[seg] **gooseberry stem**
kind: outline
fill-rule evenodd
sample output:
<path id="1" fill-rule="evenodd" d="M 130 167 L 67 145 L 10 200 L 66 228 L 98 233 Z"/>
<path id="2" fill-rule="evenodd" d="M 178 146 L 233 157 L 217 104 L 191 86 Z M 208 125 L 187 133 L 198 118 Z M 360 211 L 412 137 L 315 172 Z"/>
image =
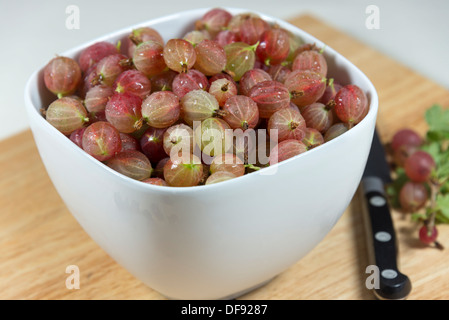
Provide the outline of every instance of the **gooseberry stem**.
<path id="1" fill-rule="evenodd" d="M 290 93 L 290 97 L 291 99 L 295 99 L 304 95 L 304 91 L 291 91 Z"/>
<path id="2" fill-rule="evenodd" d="M 249 46 L 246 48 L 244 49 L 247 50 L 256 51 L 257 48 L 260 42 L 258 41 L 256 41 L 258 42 L 253 45 Z"/>
<path id="3" fill-rule="evenodd" d="M 245 168 L 247 168 L 257 171 L 261 169 L 260 167 L 255 166 L 252 164 L 247 164 L 246 163 Z"/>
<path id="4" fill-rule="evenodd" d="M 293 121 L 291 122 L 290 123 L 290 128 L 291 130 L 295 130 L 299 125 L 299 123 Z"/>
<path id="5" fill-rule="evenodd" d="M 137 130 L 138 130 L 142 127 L 144 120 L 145 119 L 141 118 L 139 120 L 134 123 L 133 127 Z"/>
<path id="6" fill-rule="evenodd" d="M 336 104 L 335 100 L 331 99 L 333 100 L 331 100 L 326 104 L 325 108 L 328 112 L 329 111 L 334 108 Z"/>
<path id="7" fill-rule="evenodd" d="M 431 194 L 430 201 L 430 205 L 431 213 L 429 217 L 426 222 L 426 226 L 429 234 L 430 232 L 430 235 L 435 225 L 435 219 L 437 211 L 437 205 L 436 200 L 440 186 L 438 182 L 432 179 L 430 179 L 429 183 Z"/>
<path id="8" fill-rule="evenodd" d="M 141 40 L 141 39 L 137 37 L 134 33 L 134 32 L 130 34 L 129 37 L 129 38 L 133 43 L 134 44 L 137 46 L 138 45 L 143 42 Z"/>
<path id="9" fill-rule="evenodd" d="M 226 83 L 221 87 L 221 91 L 225 92 L 228 91 L 229 83 L 228 82 Z"/>

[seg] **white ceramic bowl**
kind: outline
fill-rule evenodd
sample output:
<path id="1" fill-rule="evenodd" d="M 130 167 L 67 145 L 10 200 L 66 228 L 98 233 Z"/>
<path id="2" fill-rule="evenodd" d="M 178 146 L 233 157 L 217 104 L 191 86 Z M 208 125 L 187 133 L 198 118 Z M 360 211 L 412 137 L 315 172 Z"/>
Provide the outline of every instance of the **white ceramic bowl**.
<path id="1" fill-rule="evenodd" d="M 48 123 L 39 113 L 39 109 L 47 106 L 54 98 L 43 85 L 43 67 L 31 76 L 25 89 L 25 101 L 32 131 L 43 162 L 55 187 L 73 215 L 88 234 L 115 260 L 147 285 L 169 298 L 182 299 L 218 299 L 235 297 L 264 283 L 296 263 L 321 241 L 338 220 L 350 202 L 360 181 L 366 162 L 373 134 L 378 107 L 377 93 L 371 82 L 360 70 L 330 47 L 326 47 L 326 56 L 329 66 L 329 74 L 343 84 L 355 83 L 366 92 L 370 103 L 370 111 L 362 122 L 343 135 L 319 147 L 276 165 L 274 174 L 266 174 L 267 169 L 214 185 L 185 188 L 160 187 L 135 181 L 112 170 L 84 152 Z M 158 30 L 165 40 L 185 34 L 208 9 L 198 9 L 168 16 L 126 28 L 94 40 L 61 54 L 76 59 L 82 49 L 98 41 L 115 42 L 126 37 L 132 29 L 142 26 L 150 26 Z M 259 12 L 263 18 L 295 33 L 308 42 L 323 46 L 322 42 L 294 26 Z M 226 8 L 234 15 L 248 10 Z"/>

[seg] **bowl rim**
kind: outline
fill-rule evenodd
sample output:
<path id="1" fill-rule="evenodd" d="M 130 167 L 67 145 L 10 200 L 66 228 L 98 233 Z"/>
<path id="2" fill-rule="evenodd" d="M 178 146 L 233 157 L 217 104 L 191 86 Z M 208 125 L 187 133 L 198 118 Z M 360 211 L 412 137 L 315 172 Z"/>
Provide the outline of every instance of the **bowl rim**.
<path id="1" fill-rule="evenodd" d="M 257 14 L 266 20 L 272 23 L 276 23 L 282 27 L 300 36 L 313 39 L 318 46 L 325 46 L 325 54 L 329 56 L 336 56 L 344 62 L 344 69 L 350 68 L 357 74 L 357 78 L 359 78 L 367 84 L 370 97 L 369 111 L 363 120 L 352 128 L 343 134 L 322 145 L 266 168 L 232 179 L 215 184 L 190 187 L 162 187 L 142 182 L 128 177 L 112 169 L 105 164 L 91 156 L 76 145 L 66 136 L 47 122 L 39 113 L 32 100 L 33 91 L 42 79 L 39 79 L 38 74 L 46 67 L 46 63 L 32 73 L 27 81 L 24 92 L 25 98 L 25 105 L 29 118 L 35 119 L 47 130 L 53 131 L 60 141 L 63 143 L 70 141 L 67 146 L 71 145 L 72 151 L 82 154 L 111 173 L 122 182 L 126 183 L 130 187 L 149 190 L 158 192 L 175 194 L 184 193 L 189 193 L 201 190 L 208 190 L 212 191 L 226 186 L 230 187 L 234 184 L 245 179 L 251 179 L 258 175 L 265 175 L 266 171 L 274 167 L 278 169 L 286 166 L 293 161 L 298 161 L 310 154 L 318 151 L 327 146 L 336 144 L 345 136 L 357 134 L 361 130 L 371 121 L 376 121 L 379 100 L 377 92 L 374 86 L 368 77 L 356 66 L 344 56 L 314 36 L 284 20 L 274 17 L 258 11 L 241 8 L 229 7 L 219 7 L 234 15 L 249 12 Z M 149 26 L 177 19 L 186 14 L 195 15 L 199 18 L 205 13 L 215 7 L 209 7 L 207 8 L 200 8 L 174 13 L 128 26 L 93 39 L 61 53 L 60 56 L 70 56 L 75 57 L 85 48 L 99 41 L 110 41 L 110 39 L 128 33 L 132 30 L 140 27 Z"/>

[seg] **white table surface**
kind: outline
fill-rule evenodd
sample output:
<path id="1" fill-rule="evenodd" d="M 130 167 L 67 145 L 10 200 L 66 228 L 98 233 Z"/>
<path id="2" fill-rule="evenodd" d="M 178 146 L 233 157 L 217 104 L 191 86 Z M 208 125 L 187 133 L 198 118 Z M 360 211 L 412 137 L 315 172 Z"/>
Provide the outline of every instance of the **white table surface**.
<path id="1" fill-rule="evenodd" d="M 283 19 L 287 19 L 302 13 L 310 13 L 408 66 L 419 73 L 432 79 L 449 89 L 449 1 L 445 0 L 337 0 L 272 0 L 268 1 L 254 0 L 228 0 L 224 2 L 188 0 L 190 1 L 170 0 L 165 1 L 143 0 L 114 1 L 110 0 L 68 0 L 48 1 L 0 0 L 0 38 L 2 43 L 0 53 L 0 140 L 29 128 L 23 100 L 23 92 L 26 81 L 32 72 L 50 60 L 54 55 L 114 30 L 161 16 L 189 9 L 220 6 L 239 7 L 255 10 Z M 80 28 L 76 30 L 66 29 L 66 7 L 75 4 L 80 9 Z M 368 5 L 375 5 L 379 8 L 380 29 L 366 29 L 365 22 L 368 16 L 365 11 Z"/>

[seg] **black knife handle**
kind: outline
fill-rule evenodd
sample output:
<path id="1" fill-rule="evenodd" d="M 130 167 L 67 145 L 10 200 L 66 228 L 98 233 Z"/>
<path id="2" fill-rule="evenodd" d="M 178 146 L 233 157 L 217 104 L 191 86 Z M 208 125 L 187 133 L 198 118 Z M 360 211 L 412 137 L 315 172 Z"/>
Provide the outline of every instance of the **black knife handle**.
<path id="1" fill-rule="evenodd" d="M 405 299 L 411 291 L 411 282 L 407 276 L 399 272 L 397 264 L 397 248 L 395 232 L 387 199 L 385 195 L 383 182 L 380 178 L 374 177 L 365 177 L 362 181 L 363 193 L 366 198 L 367 214 L 367 218 L 365 224 L 367 228 L 368 246 L 373 249 L 370 254 L 371 263 L 379 268 L 379 288 L 375 288 L 375 293 L 378 298 L 392 300 Z"/>

